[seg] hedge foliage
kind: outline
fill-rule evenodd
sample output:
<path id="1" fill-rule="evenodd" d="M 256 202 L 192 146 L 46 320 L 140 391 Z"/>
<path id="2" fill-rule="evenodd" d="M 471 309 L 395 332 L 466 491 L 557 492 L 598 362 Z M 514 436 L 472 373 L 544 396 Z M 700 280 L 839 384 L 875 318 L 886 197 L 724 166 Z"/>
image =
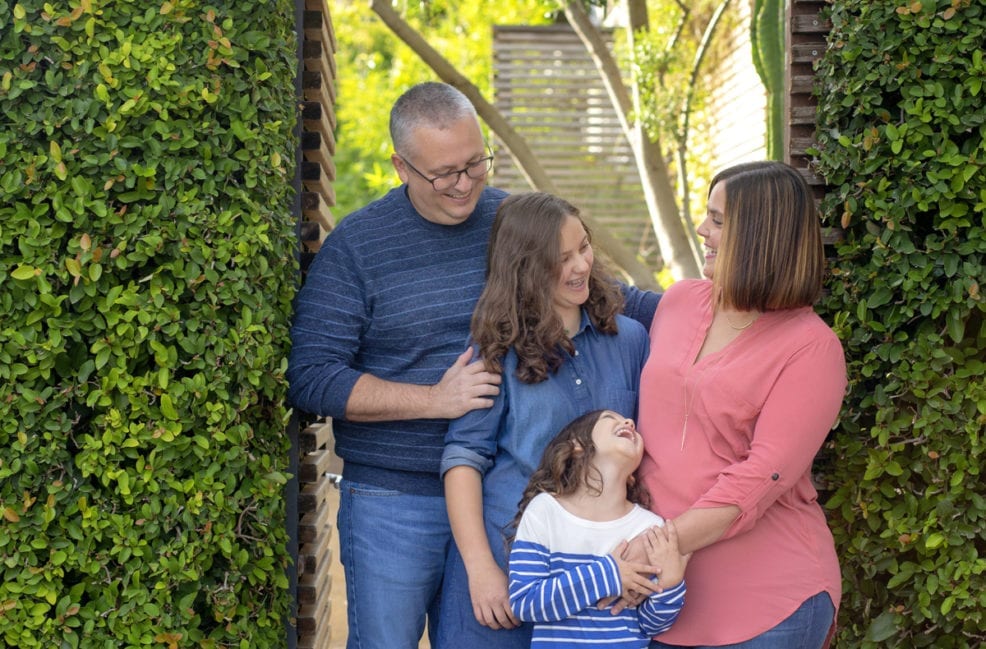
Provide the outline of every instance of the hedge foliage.
<path id="1" fill-rule="evenodd" d="M 296 280 L 292 210 L 296 66 L 293 1 L 279 0 L 210 4 L 196 0 L 77 0 L 58 2 L 0 0 L 0 516 L 0 645 L 15 647 L 271 647 L 284 645 L 290 605 L 284 489 L 288 459 L 284 373 L 290 305 Z"/>
<path id="2" fill-rule="evenodd" d="M 986 250 L 986 90 L 982 87 L 986 74 L 986 6 L 980 0 L 839 1 L 828 8 L 832 24 L 828 50 L 818 67 L 818 169 L 832 186 L 822 205 L 831 226 L 844 229 L 844 240 L 837 246 L 829 292 L 821 308 L 844 342 L 849 363 L 850 390 L 824 473 L 831 490 L 827 503 L 843 566 L 844 592 L 838 647 L 978 647 L 986 643 L 986 500 L 982 471 L 986 441 L 986 329 L 983 279 Z"/>

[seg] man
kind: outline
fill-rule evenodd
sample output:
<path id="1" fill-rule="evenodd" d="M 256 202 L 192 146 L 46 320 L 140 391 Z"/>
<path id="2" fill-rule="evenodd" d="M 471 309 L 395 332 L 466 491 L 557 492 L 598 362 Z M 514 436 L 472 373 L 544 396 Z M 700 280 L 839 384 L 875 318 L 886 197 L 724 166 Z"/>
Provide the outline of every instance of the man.
<path id="1" fill-rule="evenodd" d="M 472 310 L 484 284 L 486 247 L 495 210 L 506 193 L 485 186 L 492 159 L 473 107 L 463 94 L 447 84 L 430 82 L 413 87 L 397 100 L 391 112 L 392 161 L 403 185 L 344 219 L 326 239 L 297 298 L 288 373 L 290 402 L 304 411 L 333 418 L 337 454 L 344 460 L 338 528 L 346 578 L 349 632 L 347 649 L 410 649 L 418 646 L 427 613 L 434 622 L 446 553 L 451 537 L 438 469 L 448 421 L 476 408 L 490 407 L 501 377 L 483 370 L 482 363 L 471 364 L 467 341 Z"/>

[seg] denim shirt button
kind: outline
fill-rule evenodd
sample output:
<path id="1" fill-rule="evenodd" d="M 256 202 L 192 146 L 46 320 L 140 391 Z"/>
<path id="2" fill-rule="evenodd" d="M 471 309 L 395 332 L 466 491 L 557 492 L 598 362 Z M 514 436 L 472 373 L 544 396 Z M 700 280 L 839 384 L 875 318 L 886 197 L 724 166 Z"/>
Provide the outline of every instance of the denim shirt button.
<path id="1" fill-rule="evenodd" d="M 575 382 L 576 385 L 580 385 L 582 384 L 582 380 L 580 379 L 576 379 Z"/>

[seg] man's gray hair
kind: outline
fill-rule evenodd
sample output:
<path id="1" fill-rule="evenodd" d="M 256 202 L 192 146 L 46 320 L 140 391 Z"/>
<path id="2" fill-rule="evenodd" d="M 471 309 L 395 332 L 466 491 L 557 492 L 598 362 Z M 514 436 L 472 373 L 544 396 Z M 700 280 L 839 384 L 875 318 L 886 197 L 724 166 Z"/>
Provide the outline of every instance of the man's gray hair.
<path id="1" fill-rule="evenodd" d="M 449 84 L 437 82 L 424 82 L 411 88 L 398 98 L 391 111 L 389 125 L 391 138 L 396 152 L 401 155 L 409 155 L 410 137 L 414 130 L 421 127 L 432 128 L 445 128 L 466 117 L 478 118 L 475 108 L 463 93 Z"/>

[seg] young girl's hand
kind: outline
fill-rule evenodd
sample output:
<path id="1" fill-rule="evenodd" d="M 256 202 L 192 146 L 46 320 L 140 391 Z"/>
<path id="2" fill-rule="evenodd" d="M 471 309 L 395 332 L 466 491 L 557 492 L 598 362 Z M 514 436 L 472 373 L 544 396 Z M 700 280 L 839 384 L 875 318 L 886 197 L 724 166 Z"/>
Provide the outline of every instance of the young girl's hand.
<path id="1" fill-rule="evenodd" d="M 610 556 L 614 559 L 620 573 L 622 591 L 621 596 L 625 599 L 640 600 L 644 597 L 654 592 L 660 592 L 657 583 L 651 578 L 660 571 L 656 566 L 623 559 L 621 556 L 628 542 L 623 541 Z"/>
<path id="2" fill-rule="evenodd" d="M 686 566 L 692 554 L 682 555 L 679 551 L 677 530 L 673 521 L 668 520 L 663 527 L 651 527 L 644 534 L 644 543 L 649 563 L 659 567 L 658 592 L 678 585 L 683 579 Z"/>

